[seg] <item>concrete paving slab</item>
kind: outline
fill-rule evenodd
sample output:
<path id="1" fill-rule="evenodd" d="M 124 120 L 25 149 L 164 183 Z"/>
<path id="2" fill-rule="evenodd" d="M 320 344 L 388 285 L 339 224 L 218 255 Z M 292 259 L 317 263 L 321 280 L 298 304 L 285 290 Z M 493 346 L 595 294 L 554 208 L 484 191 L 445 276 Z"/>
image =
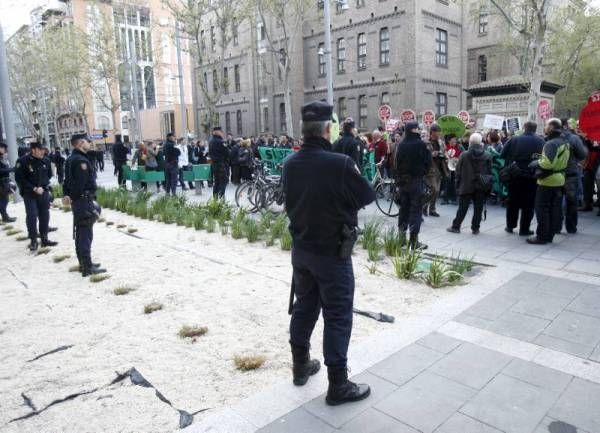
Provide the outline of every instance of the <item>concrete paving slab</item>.
<path id="1" fill-rule="evenodd" d="M 444 423 L 440 428 L 435 431 L 435 433 L 502 433 L 500 430 L 467 416 L 461 413 L 457 412 Z"/>
<path id="2" fill-rule="evenodd" d="M 581 258 L 576 258 L 569 263 L 565 268 L 565 270 L 573 272 L 578 272 L 596 275 L 600 272 L 600 267 L 598 262 L 594 260 L 589 260 Z"/>
<path id="3" fill-rule="evenodd" d="M 369 369 L 370 372 L 378 376 L 399 386 L 409 381 L 430 366 L 442 358 L 444 354 L 417 344 L 413 344 L 405 348 Z"/>
<path id="4" fill-rule="evenodd" d="M 334 428 L 311 414 L 303 408 L 299 408 L 280 418 L 263 428 L 257 431 L 257 433 L 287 433 L 291 432 L 298 433 L 330 433 L 334 431 Z"/>
<path id="5" fill-rule="evenodd" d="M 575 378 L 558 400 L 552 409 L 548 412 L 548 416 L 577 426 L 589 432 L 600 432 L 600 384 L 587 381 L 577 378 Z"/>
<path id="6" fill-rule="evenodd" d="M 569 299 L 567 298 L 547 295 L 540 299 L 539 293 L 533 289 L 532 293 L 525 293 L 523 298 L 518 303 L 511 307 L 511 311 L 548 320 L 553 320 L 562 312 L 569 303 Z"/>
<path id="7" fill-rule="evenodd" d="M 590 356 L 589 359 L 596 362 L 600 363 L 600 343 L 594 350 Z"/>
<path id="8" fill-rule="evenodd" d="M 492 293 L 465 311 L 466 314 L 482 318 L 493 321 L 497 319 L 520 300 L 516 297 L 503 294 Z"/>
<path id="9" fill-rule="evenodd" d="M 470 315 L 466 313 L 462 313 L 455 318 L 454 321 L 482 329 L 488 329 L 494 322 L 493 320 L 489 320 L 476 316 Z"/>
<path id="10" fill-rule="evenodd" d="M 459 411 L 486 424 L 491 425 L 506 433 L 531 433 L 543 418 L 547 412 L 553 405 L 560 393 L 532 385 L 511 377 L 500 374 L 495 378 L 476 396 Z"/>
<path id="11" fill-rule="evenodd" d="M 432 366 L 430 367 L 428 371 L 438 374 L 475 389 L 481 389 L 494 377 L 510 362 L 512 358 L 506 355 L 468 343 L 465 343 L 456 349 Z"/>
<path id="12" fill-rule="evenodd" d="M 415 343 L 436 351 L 442 353 L 446 354 L 457 348 L 462 342 L 461 341 L 436 332 L 433 332 L 422 338 Z"/>
<path id="13" fill-rule="evenodd" d="M 534 343 L 543 347 L 567 353 L 584 359 L 589 357 L 593 351 L 594 347 L 584 345 L 552 336 L 543 333 L 534 340 Z"/>
<path id="14" fill-rule="evenodd" d="M 524 361 L 520 359 L 513 359 L 502 372 L 502 374 L 512 377 L 536 386 L 561 393 L 566 388 L 573 378 L 571 375 L 530 362 Z"/>
<path id="15" fill-rule="evenodd" d="M 576 426 L 566 423 L 562 421 L 556 420 L 550 417 L 545 417 L 533 433 L 589 433 Z"/>
<path id="16" fill-rule="evenodd" d="M 411 426 L 424 433 L 431 433 L 442 424 L 458 409 L 475 394 L 475 390 L 443 377 L 429 372 L 424 372 L 377 404 L 375 408 Z"/>
<path id="17" fill-rule="evenodd" d="M 595 347 L 600 341 L 600 318 L 592 317 L 568 311 L 565 311 L 558 316 L 547 329 L 544 330 L 544 334 L 583 345 Z"/>
<path id="18" fill-rule="evenodd" d="M 488 330 L 503 335 L 519 339 L 525 341 L 533 341 L 551 322 L 547 320 L 510 311 L 507 311 L 502 315 L 488 327 Z"/>
<path id="19" fill-rule="evenodd" d="M 567 310 L 582 314 L 583 314 L 600 318 L 600 290 L 594 289 L 586 289 L 575 298 L 566 308 Z"/>
<path id="20" fill-rule="evenodd" d="M 419 433 L 418 431 L 383 413 L 374 409 L 370 408 L 346 424 L 335 432 L 352 433 Z"/>

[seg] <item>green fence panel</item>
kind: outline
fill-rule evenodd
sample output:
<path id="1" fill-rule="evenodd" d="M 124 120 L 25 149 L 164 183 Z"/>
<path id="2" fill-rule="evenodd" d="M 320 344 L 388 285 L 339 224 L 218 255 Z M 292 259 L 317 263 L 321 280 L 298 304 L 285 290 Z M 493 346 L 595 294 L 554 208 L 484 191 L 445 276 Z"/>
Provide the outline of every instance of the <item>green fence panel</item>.
<path id="1" fill-rule="evenodd" d="M 143 180 L 146 182 L 164 182 L 165 180 L 165 175 L 163 171 L 149 171 L 145 172 Z"/>
<path id="2" fill-rule="evenodd" d="M 280 174 L 279 170 L 277 166 L 282 163 L 285 158 L 290 155 L 294 151 L 292 149 L 278 148 L 263 147 L 259 147 L 259 152 L 261 160 L 266 163 L 267 167 L 270 169 L 273 174 Z"/>
<path id="3" fill-rule="evenodd" d="M 202 164 L 200 165 L 193 165 L 193 168 L 194 180 L 205 181 L 207 181 L 211 179 L 211 165 L 209 164 Z"/>

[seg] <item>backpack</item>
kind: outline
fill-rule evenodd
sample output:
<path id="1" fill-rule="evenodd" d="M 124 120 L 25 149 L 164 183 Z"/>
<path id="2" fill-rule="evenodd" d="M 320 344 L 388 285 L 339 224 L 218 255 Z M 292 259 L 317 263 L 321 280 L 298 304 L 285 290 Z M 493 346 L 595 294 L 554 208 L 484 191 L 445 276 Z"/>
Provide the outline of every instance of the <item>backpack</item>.
<path id="1" fill-rule="evenodd" d="M 476 192 L 481 192 L 487 195 L 491 194 L 493 187 L 493 175 L 489 174 L 482 174 L 477 172 L 474 160 L 471 156 L 469 159 L 475 176 L 473 181 L 474 183 L 474 188 Z"/>

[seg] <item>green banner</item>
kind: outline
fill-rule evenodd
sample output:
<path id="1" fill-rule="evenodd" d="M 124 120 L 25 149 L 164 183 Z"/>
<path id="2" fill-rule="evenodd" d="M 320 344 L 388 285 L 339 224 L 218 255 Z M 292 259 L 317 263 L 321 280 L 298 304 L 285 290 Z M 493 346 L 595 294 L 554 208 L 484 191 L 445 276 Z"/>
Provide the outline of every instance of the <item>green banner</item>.
<path id="1" fill-rule="evenodd" d="M 464 122 L 456 116 L 446 115 L 437 119 L 437 124 L 441 127 L 441 131 L 443 136 L 450 135 L 456 136 L 459 140 L 465 134 L 466 128 Z"/>
<path id="2" fill-rule="evenodd" d="M 281 148 L 259 147 L 259 152 L 261 160 L 265 162 L 273 174 L 281 174 L 277 167 L 278 165 L 282 163 L 285 158 L 292 153 L 294 153 L 292 149 Z"/>

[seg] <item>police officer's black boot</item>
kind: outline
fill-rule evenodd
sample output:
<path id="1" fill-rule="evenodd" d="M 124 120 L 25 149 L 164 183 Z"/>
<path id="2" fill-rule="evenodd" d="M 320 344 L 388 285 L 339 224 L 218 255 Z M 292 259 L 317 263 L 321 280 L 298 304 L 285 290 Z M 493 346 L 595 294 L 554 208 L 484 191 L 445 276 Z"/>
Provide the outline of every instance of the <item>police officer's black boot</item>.
<path id="1" fill-rule="evenodd" d="M 107 272 L 106 269 L 101 268 L 97 267 L 94 267 L 91 261 L 91 258 L 87 257 L 82 257 L 82 276 L 85 277 L 96 274 L 99 274 Z"/>
<path id="2" fill-rule="evenodd" d="M 35 251 L 38 249 L 38 245 L 37 238 L 35 237 L 33 238 L 32 238 L 30 242 L 29 247 L 28 247 L 30 251 Z"/>
<path id="3" fill-rule="evenodd" d="M 41 243 L 42 247 L 52 247 L 58 245 L 58 242 L 52 241 L 49 240 L 47 234 L 39 236 L 41 237 Z"/>
<path id="4" fill-rule="evenodd" d="M 416 233 L 411 233 L 410 235 L 409 244 L 409 248 L 412 249 L 419 249 L 424 250 L 428 248 L 429 247 L 425 244 L 421 243 L 418 241 L 418 234 Z"/>
<path id="5" fill-rule="evenodd" d="M 305 348 L 293 345 L 291 345 L 293 364 L 293 383 L 297 386 L 302 386 L 306 384 L 310 376 L 316 374 L 320 369 L 320 362 L 315 359 L 310 360 L 309 350 Z"/>
<path id="6" fill-rule="evenodd" d="M 328 366 L 328 375 L 329 385 L 326 400 L 326 404 L 333 406 L 362 400 L 366 398 L 370 395 L 370 387 L 366 384 L 357 384 L 348 380 L 347 371 L 346 367 L 341 368 L 337 367 L 333 368 Z"/>

